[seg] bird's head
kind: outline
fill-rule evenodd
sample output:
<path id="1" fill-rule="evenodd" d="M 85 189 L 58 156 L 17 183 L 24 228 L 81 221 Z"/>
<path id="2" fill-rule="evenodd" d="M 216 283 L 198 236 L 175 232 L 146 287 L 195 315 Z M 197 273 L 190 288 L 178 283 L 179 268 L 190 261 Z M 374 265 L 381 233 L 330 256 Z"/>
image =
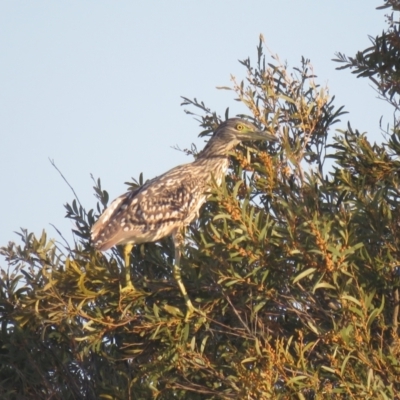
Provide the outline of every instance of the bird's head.
<path id="1" fill-rule="evenodd" d="M 240 118 L 231 118 L 220 124 L 216 131 L 215 130 L 214 136 L 223 138 L 228 141 L 233 141 L 237 142 L 259 140 L 277 141 L 276 137 L 266 132 L 259 130 L 255 125 L 248 121 L 244 120 Z"/>

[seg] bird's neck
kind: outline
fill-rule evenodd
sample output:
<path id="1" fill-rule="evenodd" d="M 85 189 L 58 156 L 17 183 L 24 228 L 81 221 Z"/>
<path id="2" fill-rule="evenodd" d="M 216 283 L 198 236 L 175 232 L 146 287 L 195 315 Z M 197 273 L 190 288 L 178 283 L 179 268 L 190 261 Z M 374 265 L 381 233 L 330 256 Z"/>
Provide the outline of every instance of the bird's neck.
<path id="1" fill-rule="evenodd" d="M 227 141 L 219 137 L 212 137 L 209 141 L 205 147 L 199 154 L 196 161 L 201 160 L 205 160 L 215 158 L 228 158 L 229 152 L 240 142 L 235 140 L 231 140 Z"/>
<path id="2" fill-rule="evenodd" d="M 194 162 L 196 166 L 200 167 L 204 174 L 208 175 L 208 174 L 212 175 L 219 185 L 227 171 L 229 164 L 229 159 L 228 155 L 229 151 L 233 149 L 237 144 L 233 141 L 228 142 L 219 138 L 213 137 L 207 144 L 203 150 L 199 154 L 197 158 Z"/>

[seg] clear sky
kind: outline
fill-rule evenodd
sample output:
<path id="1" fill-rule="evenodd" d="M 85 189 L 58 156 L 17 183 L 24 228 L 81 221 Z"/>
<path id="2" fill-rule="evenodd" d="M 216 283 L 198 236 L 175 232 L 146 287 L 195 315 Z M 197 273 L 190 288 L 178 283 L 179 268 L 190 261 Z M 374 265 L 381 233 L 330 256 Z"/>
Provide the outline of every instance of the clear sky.
<path id="1" fill-rule="evenodd" d="M 182 111 L 180 96 L 195 97 L 221 113 L 229 106 L 233 115 L 245 109 L 233 100 L 233 92 L 217 90 L 216 86 L 229 85 L 231 72 L 239 79 L 245 77 L 245 72 L 237 60 L 249 57 L 255 60 L 259 34 L 263 34 L 269 48 L 291 67 L 299 66 L 302 55 L 310 59 L 320 84 L 329 86 L 331 95 L 336 95 L 336 106 L 344 105 L 348 113 L 336 127 L 344 130 L 349 120 L 354 128 L 368 132 L 371 139 L 380 142 L 379 119 L 383 114 L 385 122 L 391 122 L 391 108 L 379 100 L 366 79 L 357 79 L 348 71 L 336 71 L 337 64 L 331 61 L 337 51 L 352 56 L 369 45 L 368 35 L 376 36 L 386 27 L 384 12 L 375 10 L 384 0 L 255 0 L 81 1 L 36 1 L 2 0 L 0 6 L 0 246 L 19 237 L 13 232 L 22 227 L 39 235 L 44 227 L 52 238 L 58 236 L 49 223 L 56 225 L 68 238 L 72 223 L 65 219 L 64 203 L 72 199 L 73 194 L 47 159 L 52 158 L 78 194 L 87 210 L 95 206 L 90 173 L 99 178 L 112 199 L 125 191 L 125 182 L 143 172 L 145 179 L 151 178 L 177 165 L 192 160 L 171 147 L 189 148 L 192 142 L 202 149 L 203 140 L 196 137 L 200 131 L 196 121 Z"/>

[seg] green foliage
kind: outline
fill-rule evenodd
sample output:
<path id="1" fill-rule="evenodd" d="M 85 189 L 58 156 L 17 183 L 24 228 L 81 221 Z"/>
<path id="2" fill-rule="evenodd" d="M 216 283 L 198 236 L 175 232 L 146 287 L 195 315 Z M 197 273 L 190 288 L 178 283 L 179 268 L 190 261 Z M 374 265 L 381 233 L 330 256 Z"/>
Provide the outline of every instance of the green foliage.
<path id="1" fill-rule="evenodd" d="M 306 399 L 395 399 L 400 389 L 400 344 L 398 333 L 400 242 L 400 176 L 400 134 L 396 129 L 384 145 L 371 144 L 365 135 L 351 128 L 330 138 L 332 127 L 344 112 L 335 106 L 326 89 L 317 85 L 307 59 L 292 73 L 274 57 L 267 64 L 261 38 L 255 66 L 248 59 L 241 61 L 247 73 L 246 81 L 240 83 L 232 76 L 232 89 L 237 99 L 247 107 L 247 117 L 279 137 L 279 144 L 257 143 L 237 148 L 232 154 L 230 172 L 221 186 L 210 185 L 211 195 L 198 220 L 188 229 L 182 266 L 182 276 L 191 298 L 207 317 L 196 315 L 186 323 L 184 319 L 185 304 L 172 274 L 173 246 L 169 238 L 135 247 L 131 258 L 132 282 L 144 293 L 133 295 L 119 290 L 123 278 L 123 258 L 119 249 L 105 255 L 94 250 L 89 240 L 90 228 L 108 202 L 108 195 L 97 179 L 94 190 L 98 198 L 97 208 L 88 212 L 77 200 L 66 205 L 67 217 L 74 221 L 76 242 L 71 246 L 48 240 L 45 232 L 39 238 L 25 231 L 20 234 L 21 244 L 11 243 L 1 250 L 8 263 L 0 282 L 0 396 L 5 399 Z M 201 135 L 209 135 L 221 119 L 203 103 L 185 98 L 183 104 L 200 111 Z M 323 165 L 329 157 L 334 164 L 328 175 Z M 143 184 L 142 175 L 137 182 L 129 183 L 131 189 Z"/>
<path id="2" fill-rule="evenodd" d="M 336 53 L 337 59 L 333 60 L 344 64 L 337 69 L 351 68 L 358 77 L 368 77 L 382 98 L 386 100 L 394 107 L 395 111 L 399 111 L 400 107 L 400 39 L 399 21 L 395 20 L 393 11 L 400 11 L 400 0 L 384 0 L 384 4 L 377 9 L 385 9 L 390 8 L 392 13 L 387 15 L 388 29 L 379 36 L 370 38 L 372 45 L 366 49 L 358 52 L 354 57 L 348 57 L 340 53 Z M 397 129 L 400 121 L 396 119 L 394 125 Z"/>

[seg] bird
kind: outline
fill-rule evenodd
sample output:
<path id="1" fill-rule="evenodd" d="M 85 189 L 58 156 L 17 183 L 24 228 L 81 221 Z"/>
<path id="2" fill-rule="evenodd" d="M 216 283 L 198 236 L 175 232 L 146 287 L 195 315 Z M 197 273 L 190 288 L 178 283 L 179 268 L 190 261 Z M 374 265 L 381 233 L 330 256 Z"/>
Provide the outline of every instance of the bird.
<path id="1" fill-rule="evenodd" d="M 137 291 L 131 282 L 130 271 L 130 256 L 133 246 L 138 244 L 157 241 L 168 236 L 172 236 L 175 252 L 173 274 L 185 301 L 187 310 L 186 317 L 189 318 L 195 312 L 200 312 L 193 305 L 182 281 L 180 269 L 180 262 L 184 241 L 184 228 L 198 217 L 201 206 L 206 202 L 208 195 L 207 190 L 213 179 L 219 186 L 229 167 L 229 153 L 241 142 L 259 140 L 277 141 L 275 136 L 259 129 L 252 123 L 241 118 L 230 118 L 219 125 L 204 148 L 191 163 L 180 165 L 153 179 L 148 181 L 143 185 L 116 198 L 104 211 L 92 227 L 91 232 L 91 239 L 95 249 L 104 252 L 116 245 L 124 245 L 123 251 L 125 267 L 125 286 L 122 290 Z"/>

